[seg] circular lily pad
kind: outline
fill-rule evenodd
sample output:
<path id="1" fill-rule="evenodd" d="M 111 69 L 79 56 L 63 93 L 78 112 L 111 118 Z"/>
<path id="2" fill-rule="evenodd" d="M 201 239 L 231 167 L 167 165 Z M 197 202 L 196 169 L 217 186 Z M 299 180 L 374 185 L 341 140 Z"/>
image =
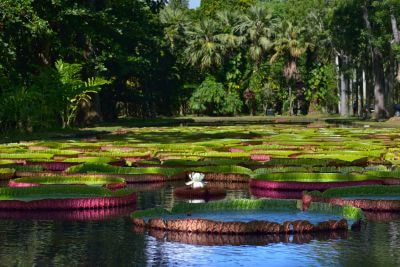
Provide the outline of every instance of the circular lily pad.
<path id="1" fill-rule="evenodd" d="M 38 187 L 14 188 L 0 188 L 0 210 L 48 210 L 71 209 L 90 209 L 107 208 L 131 205 L 136 202 L 136 194 L 131 190 L 123 189 L 116 191 L 112 191 L 108 189 L 100 187 L 76 186 L 42 186 Z"/>
<path id="2" fill-rule="evenodd" d="M 325 190 L 330 188 L 363 185 L 374 185 L 385 184 L 385 179 L 370 175 L 335 173 L 271 173 L 267 174 L 255 175 L 250 182 L 250 187 L 261 188 L 271 190 L 296 190 L 300 191 L 307 190 Z"/>
<path id="3" fill-rule="evenodd" d="M 9 168 L 0 168 L 0 180 L 7 180 L 13 178 L 15 174 L 15 169 Z"/>
<path id="4" fill-rule="evenodd" d="M 319 202 L 330 203 L 343 206 L 344 205 L 349 205 L 369 211 L 400 211 L 400 186 L 396 185 L 389 186 L 381 185 L 374 185 L 370 186 L 358 186 L 343 188 L 333 188 L 323 192 L 315 191 L 303 193 L 303 200 L 304 208 L 307 208 L 311 202 Z"/>
<path id="5" fill-rule="evenodd" d="M 343 207 L 327 204 L 312 203 L 307 212 L 301 211 L 301 201 L 291 200 L 279 200 L 263 199 L 255 200 L 241 199 L 230 201 L 220 201 L 197 204 L 185 203 L 180 203 L 174 206 L 171 211 L 158 208 L 135 212 L 131 215 L 133 224 L 138 227 L 154 230 L 160 230 L 174 232 L 205 233 L 210 234 L 287 234 L 305 233 L 343 230 L 348 231 L 348 220 L 355 221 L 361 219 L 363 215 L 360 209 L 348 206 Z"/>
<path id="6" fill-rule="evenodd" d="M 115 189 L 124 188 L 126 185 L 125 181 L 123 178 L 107 176 L 93 176 L 88 175 L 84 176 L 47 176 L 31 177 L 27 177 L 17 178 L 9 181 L 9 187 L 31 187 L 47 185 L 78 185 L 99 186 L 103 186 L 110 189 Z"/>

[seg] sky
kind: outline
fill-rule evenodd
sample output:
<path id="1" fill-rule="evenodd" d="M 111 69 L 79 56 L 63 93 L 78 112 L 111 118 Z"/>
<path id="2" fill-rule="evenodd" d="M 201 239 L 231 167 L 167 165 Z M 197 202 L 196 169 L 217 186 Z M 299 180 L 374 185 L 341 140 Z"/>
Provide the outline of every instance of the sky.
<path id="1" fill-rule="evenodd" d="M 195 8 L 200 6 L 200 1 L 202 0 L 189 0 L 189 7 L 191 8 Z"/>

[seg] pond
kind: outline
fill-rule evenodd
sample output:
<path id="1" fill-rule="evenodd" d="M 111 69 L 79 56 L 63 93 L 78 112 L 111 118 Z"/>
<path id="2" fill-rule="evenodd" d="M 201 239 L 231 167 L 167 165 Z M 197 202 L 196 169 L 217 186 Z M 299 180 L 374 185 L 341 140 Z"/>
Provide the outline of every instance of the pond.
<path id="1" fill-rule="evenodd" d="M 205 172 L 208 187 L 218 186 L 227 190 L 226 199 L 254 198 L 259 197 L 301 199 L 301 190 L 290 191 L 278 190 L 272 187 L 248 187 L 254 177 L 271 177 L 271 173 L 282 178 L 277 182 L 290 180 L 298 184 L 308 179 L 318 182 L 319 176 L 334 181 L 348 180 L 352 177 L 358 178 L 379 179 L 390 177 L 390 183 L 394 183 L 400 175 L 397 167 L 400 163 L 400 131 L 396 129 L 385 129 L 338 127 L 333 125 L 271 124 L 266 123 L 261 125 L 153 127 L 119 129 L 108 133 L 69 139 L 45 140 L 6 144 L 0 144 L 0 187 L 8 187 L 10 177 L 40 177 L 50 175 L 59 176 L 60 184 L 77 175 L 82 178 L 92 175 L 114 176 L 124 178 L 128 183 L 128 189 L 138 190 L 137 203 L 129 207 L 120 207 L 113 209 L 62 211 L 0 211 L 0 266 L 166 266 L 347 266 L 400 266 L 400 213 L 366 213 L 368 220 L 362 224 L 360 230 L 339 233 L 279 235 L 230 236 L 202 234 L 168 233 L 153 230 L 146 232 L 134 226 L 128 215 L 134 210 L 158 207 L 171 208 L 178 202 L 183 201 L 173 195 L 174 188 L 184 186 L 188 172 Z M 214 215 L 207 214 L 209 219 L 240 220 L 264 219 L 280 222 L 285 220 L 306 219 L 314 223 L 322 220 L 339 218 L 326 216 L 310 217 L 301 212 L 286 213 L 220 212 Z M 400 194 L 393 193 L 382 198 L 398 200 Z M 43 196 L 53 197 L 44 191 Z"/>
<path id="2" fill-rule="evenodd" d="M 116 214 L 123 217 L 110 218 L 103 221 L 79 221 L 62 219 L 54 220 L 46 220 L 18 219 L 0 219 L 0 259 L 3 266 L 29 265 L 46 266 L 50 265 L 87 266 L 105 265 L 110 266 L 153 266 L 168 265 L 191 266 L 251 266 L 268 264 L 270 266 L 336 266 L 340 265 L 349 266 L 400 266 L 400 260 L 400 219 L 387 222 L 369 222 L 358 232 L 351 232 L 347 235 L 339 238 L 305 239 L 299 241 L 292 237 L 288 241 L 278 240 L 271 242 L 252 244 L 215 246 L 186 244 L 166 239 L 161 240 L 146 233 L 135 232 L 129 219 L 125 216 Z M 153 191 L 140 192 L 137 207 L 143 209 L 158 206 L 171 207 L 177 200 L 173 197 L 172 190 L 176 183 L 166 185 Z M 249 189 L 244 188 L 236 190 L 228 190 L 228 199 L 241 198 L 250 198 Z"/>

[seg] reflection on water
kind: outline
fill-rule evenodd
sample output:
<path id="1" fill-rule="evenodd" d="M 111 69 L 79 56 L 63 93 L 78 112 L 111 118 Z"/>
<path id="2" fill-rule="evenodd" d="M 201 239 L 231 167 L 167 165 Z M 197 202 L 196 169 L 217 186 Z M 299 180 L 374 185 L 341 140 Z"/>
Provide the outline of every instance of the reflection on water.
<path id="1" fill-rule="evenodd" d="M 319 236 L 278 237 L 270 236 L 248 238 L 242 237 L 225 238 L 217 237 L 210 239 L 206 236 L 135 232 L 131 223 L 127 217 L 119 218 L 109 218 L 103 221 L 48 220 L 52 217 L 29 219 L 28 215 L 22 220 L 0 219 L 0 266 L 30 265 L 45 266 L 57 266 L 61 265 L 76 266 L 153 266 L 168 265 L 191 266 L 266 266 L 345 266 L 400 266 L 400 219 L 394 217 L 395 221 L 387 222 L 367 222 L 359 232 L 350 232 L 346 237 L 338 234 Z M 177 200 L 173 197 L 172 189 L 184 183 L 172 183 L 163 187 L 147 188 L 139 194 L 137 208 L 142 209 L 157 206 L 171 207 Z M 248 188 L 241 188 L 237 190 L 228 190 L 227 198 L 249 198 L 250 194 Z M 220 245 L 224 241 L 230 245 Z M 239 241 L 244 241 L 241 246 Z"/>
<path id="2" fill-rule="evenodd" d="M 143 235 L 133 233 L 130 229 L 131 225 L 129 220 L 120 218 L 101 222 L 46 221 L 27 220 L 13 221 L 4 220 L 0 221 L 0 266 L 28 265 L 47 266 L 82 266 L 111 265 L 116 266 L 118 262 L 125 262 L 129 264 L 135 263 L 142 264 L 146 261 L 146 256 L 143 248 L 145 244 Z"/>
<path id="3" fill-rule="evenodd" d="M 368 211 L 370 212 L 365 211 L 367 212 L 364 212 L 366 217 L 369 221 L 375 221 L 382 222 L 387 221 L 387 222 L 399 220 L 400 222 L 400 213 L 398 212 L 374 212 Z"/>
<path id="4" fill-rule="evenodd" d="M 321 240 L 327 240 L 346 239 L 348 235 L 347 231 L 308 233 L 297 233 L 293 235 L 281 234 L 250 235 L 224 235 L 200 233 L 172 232 L 152 229 L 147 233 L 153 237 L 160 241 L 177 242 L 196 245 L 215 246 L 223 246 L 228 245 L 235 246 L 252 245 L 257 246 L 278 243 L 292 243 L 299 244 L 310 243 L 311 241 L 316 239 Z M 145 232 L 144 228 L 136 227 L 135 226 L 131 229 L 136 232 Z"/>

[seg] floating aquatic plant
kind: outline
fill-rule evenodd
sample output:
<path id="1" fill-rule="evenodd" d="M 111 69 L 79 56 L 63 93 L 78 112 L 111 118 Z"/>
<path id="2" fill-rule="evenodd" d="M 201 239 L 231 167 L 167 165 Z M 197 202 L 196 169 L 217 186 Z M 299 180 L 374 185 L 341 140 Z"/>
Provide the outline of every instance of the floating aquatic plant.
<path id="1" fill-rule="evenodd" d="M 329 189 L 323 192 L 316 191 L 308 192 L 307 193 L 312 195 L 316 195 L 326 197 L 335 197 L 358 196 L 360 197 L 365 196 L 400 196 L 400 185 L 394 185 L 390 186 L 382 185 L 370 185 L 368 186 L 356 186 L 340 188 L 335 188 Z"/>
<path id="2" fill-rule="evenodd" d="M 94 176 L 87 175 L 83 176 L 50 176 L 28 177 L 17 178 L 10 181 L 14 184 L 27 184 L 50 185 L 54 185 L 61 184 L 59 185 L 75 184 L 98 185 L 104 185 L 114 183 L 124 184 L 125 180 L 123 178 L 108 176 Z"/>
<path id="3" fill-rule="evenodd" d="M 188 185 L 192 187 L 193 188 L 203 188 L 205 183 L 203 182 L 205 175 L 203 173 L 193 172 L 189 174 L 190 181 L 185 184 Z"/>
<path id="4" fill-rule="evenodd" d="M 368 180 L 377 179 L 377 177 L 371 175 L 355 174 L 331 173 L 272 173 L 266 174 L 261 174 L 253 176 L 254 181 L 255 180 L 283 181 L 288 182 L 292 181 L 305 182 L 334 182 L 355 181 L 361 181 Z"/>
<path id="5" fill-rule="evenodd" d="M 140 211 L 136 211 L 131 214 L 131 218 L 143 218 L 162 217 L 163 215 L 197 213 L 225 211 L 257 210 L 261 211 L 265 210 L 274 211 L 298 211 L 302 209 L 302 202 L 299 200 L 264 199 L 263 199 L 234 199 L 236 200 L 222 201 L 216 201 L 204 203 L 183 203 L 181 202 L 174 205 L 171 210 L 156 208 Z M 344 207 L 325 203 L 312 203 L 309 209 L 309 212 L 332 214 L 333 215 L 341 216 L 347 219 L 354 220 L 364 219 L 364 215 L 360 209 L 348 206 Z"/>

